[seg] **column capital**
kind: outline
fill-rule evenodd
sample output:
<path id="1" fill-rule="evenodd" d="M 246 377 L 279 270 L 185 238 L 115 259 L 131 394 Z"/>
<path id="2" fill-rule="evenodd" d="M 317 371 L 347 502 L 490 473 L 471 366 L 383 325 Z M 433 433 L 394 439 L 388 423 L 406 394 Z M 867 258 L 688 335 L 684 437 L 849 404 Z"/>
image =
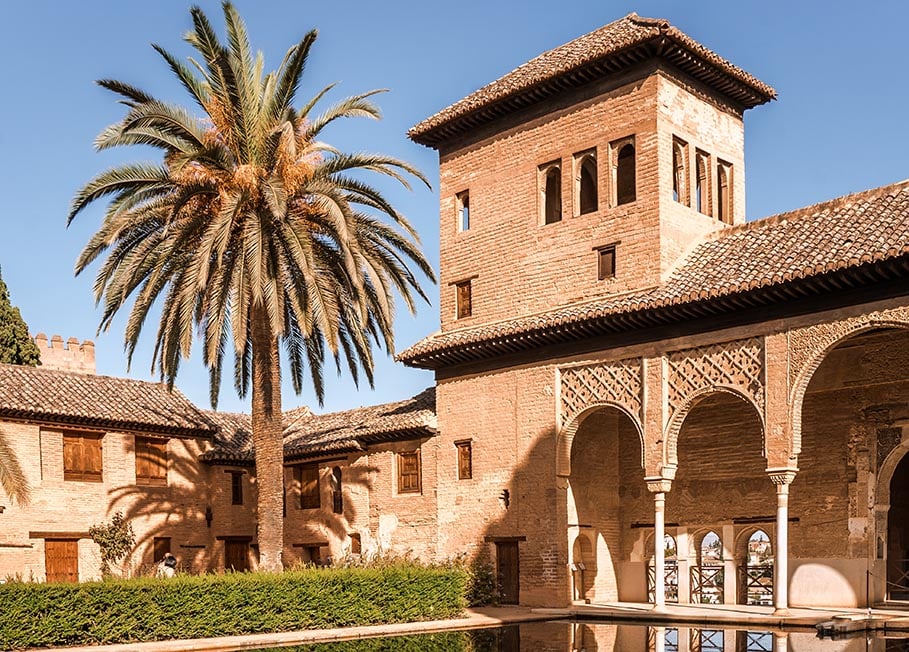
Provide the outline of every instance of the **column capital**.
<path id="1" fill-rule="evenodd" d="M 671 490 L 672 480 L 670 479 L 659 477 L 648 477 L 644 479 L 648 490 L 652 493 L 667 493 Z"/>
<path id="2" fill-rule="evenodd" d="M 786 468 L 767 468 L 766 472 L 774 484 L 778 486 L 786 486 L 792 483 L 796 476 L 798 469 Z"/>

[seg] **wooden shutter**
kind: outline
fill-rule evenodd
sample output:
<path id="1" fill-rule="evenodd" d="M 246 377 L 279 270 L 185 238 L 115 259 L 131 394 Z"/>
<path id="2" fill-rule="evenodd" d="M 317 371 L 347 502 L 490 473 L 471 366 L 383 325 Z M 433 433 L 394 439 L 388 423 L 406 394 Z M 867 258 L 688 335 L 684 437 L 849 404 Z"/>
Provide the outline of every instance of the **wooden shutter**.
<path id="1" fill-rule="evenodd" d="M 79 433 L 63 433 L 64 480 L 102 482 L 102 436 L 97 434 Z"/>
<path id="2" fill-rule="evenodd" d="M 167 486 L 167 441 L 142 437 L 136 437 L 135 441 L 136 457 L 136 471 L 137 485 Z"/>
<path id="3" fill-rule="evenodd" d="M 399 493 L 417 493 L 421 491 L 420 474 L 420 450 L 409 452 L 399 453 L 398 460 L 398 487 Z"/>
<path id="4" fill-rule="evenodd" d="M 45 543 L 45 569 L 47 582 L 68 582 L 75 583 L 79 582 L 78 559 L 78 540 L 61 540 L 47 539 Z"/>
<path id="5" fill-rule="evenodd" d="M 321 508 L 319 478 L 319 468 L 317 464 L 309 464 L 297 467 L 300 486 L 300 509 L 316 509 Z"/>
<path id="6" fill-rule="evenodd" d="M 458 459 L 458 479 L 463 480 L 472 478 L 472 449 L 471 442 L 460 442 L 456 443 Z"/>

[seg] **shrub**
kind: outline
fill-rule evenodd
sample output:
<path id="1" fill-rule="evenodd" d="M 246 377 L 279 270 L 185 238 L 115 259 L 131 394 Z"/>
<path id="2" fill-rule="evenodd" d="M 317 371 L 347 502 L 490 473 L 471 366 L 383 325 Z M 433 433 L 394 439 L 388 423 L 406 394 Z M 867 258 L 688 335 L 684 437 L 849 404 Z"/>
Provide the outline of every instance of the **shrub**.
<path id="1" fill-rule="evenodd" d="M 280 574 L 243 573 L 200 576 L 182 576 L 161 580 L 144 578 L 80 584 L 8 584 L 0 586 L 0 649 L 130 642 L 219 636 L 450 618 L 459 614 L 465 606 L 469 572 L 458 566 L 435 567 L 399 564 L 378 568 L 310 569 Z"/>
<path id="2" fill-rule="evenodd" d="M 117 563 L 128 555 L 132 550 L 135 544 L 135 536 L 131 524 L 126 520 L 121 512 L 116 512 L 112 517 L 110 523 L 102 523 L 91 526 L 89 530 L 89 534 L 93 541 L 99 546 L 101 555 L 101 569 L 102 577 L 107 578 L 111 577 L 111 564 Z"/>

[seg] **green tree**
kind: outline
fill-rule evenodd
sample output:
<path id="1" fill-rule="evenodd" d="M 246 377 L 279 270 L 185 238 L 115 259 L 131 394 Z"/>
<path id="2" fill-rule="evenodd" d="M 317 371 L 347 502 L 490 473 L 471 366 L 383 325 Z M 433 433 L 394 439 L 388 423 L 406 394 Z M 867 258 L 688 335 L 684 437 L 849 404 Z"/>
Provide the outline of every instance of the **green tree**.
<path id="1" fill-rule="evenodd" d="M 408 163 L 383 155 L 341 152 L 320 140 L 324 128 L 345 117 L 381 117 L 371 98 L 377 91 L 347 98 L 317 114 L 315 108 L 332 86 L 295 109 L 295 98 L 316 32 L 311 31 L 287 52 L 278 70 L 263 75 L 263 55 L 252 53 L 244 24 L 230 2 L 223 4 L 227 39 L 223 44 L 200 8 L 191 8 L 193 29 L 184 37 L 200 57 L 185 63 L 159 46 L 154 46 L 202 112 L 201 118 L 179 105 L 162 101 L 128 83 L 102 79 L 99 84 L 119 95 L 127 108 L 126 118 L 104 130 L 95 141 L 98 149 L 129 145 L 151 146 L 163 152 L 161 163 L 133 163 L 110 169 L 90 181 L 74 198 L 68 223 L 86 206 L 102 198 L 108 201 L 102 225 L 86 246 L 76 264 L 76 275 L 106 252 L 95 282 L 96 300 L 104 307 L 99 330 L 107 330 L 122 307 L 131 304 L 125 330 L 126 351 L 131 361 L 142 327 L 156 301 L 160 309 L 152 368 L 172 385 L 181 361 L 189 356 L 196 329 L 203 339 L 202 358 L 210 372 L 212 405 L 216 405 L 224 356 L 233 354 L 235 387 L 241 396 L 252 393 L 252 427 L 257 473 L 260 568 L 279 571 L 283 541 L 283 463 L 280 359 L 283 348 L 294 389 L 300 393 L 307 370 L 320 402 L 323 396 L 322 371 L 326 354 L 347 367 L 355 381 L 361 371 L 372 384 L 373 345 L 393 351 L 394 296 L 399 295 L 413 312 L 415 295 L 425 297 L 410 264 L 434 281 L 433 272 L 420 250 L 415 230 L 375 187 L 364 181 L 365 173 L 385 175 L 408 187 L 407 176 L 426 179 Z"/>
<path id="2" fill-rule="evenodd" d="M 8 289 L 4 281 L 0 277 L 0 363 L 35 366 L 40 364 L 40 352 L 36 344 L 29 335 L 28 328 L 20 313 L 19 309 L 12 305 Z"/>
<path id="3" fill-rule="evenodd" d="M 28 328 L 18 309 L 12 305 L 8 289 L 4 281 L 0 277 L 0 363 L 35 366 L 40 364 L 40 351 L 29 335 Z M 0 485 L 11 499 L 21 504 L 27 504 L 29 500 L 29 489 L 26 477 L 16 456 L 4 432 L 0 431 Z"/>

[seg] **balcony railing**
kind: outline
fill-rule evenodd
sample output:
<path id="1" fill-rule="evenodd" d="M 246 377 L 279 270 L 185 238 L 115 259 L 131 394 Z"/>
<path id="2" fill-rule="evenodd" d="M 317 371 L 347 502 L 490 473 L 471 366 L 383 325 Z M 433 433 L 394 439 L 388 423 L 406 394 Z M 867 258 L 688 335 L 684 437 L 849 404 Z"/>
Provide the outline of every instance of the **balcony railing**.
<path id="1" fill-rule="evenodd" d="M 724 604 L 724 567 L 720 565 L 705 565 L 703 566 L 695 566 L 690 569 L 691 589 L 691 602 L 697 604 Z"/>

